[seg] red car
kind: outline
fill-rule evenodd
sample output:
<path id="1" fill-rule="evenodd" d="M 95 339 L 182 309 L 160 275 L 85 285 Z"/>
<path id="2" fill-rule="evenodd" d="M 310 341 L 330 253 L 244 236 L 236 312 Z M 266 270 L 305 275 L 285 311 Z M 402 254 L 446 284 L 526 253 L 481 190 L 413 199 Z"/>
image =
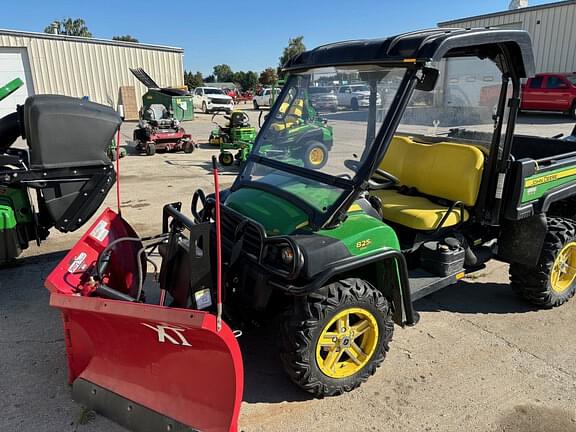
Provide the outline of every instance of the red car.
<path id="1" fill-rule="evenodd" d="M 569 113 L 572 117 L 576 118 L 576 73 L 561 74 L 559 73 L 541 73 L 528 80 L 522 87 L 521 105 L 520 110 L 556 111 Z"/>

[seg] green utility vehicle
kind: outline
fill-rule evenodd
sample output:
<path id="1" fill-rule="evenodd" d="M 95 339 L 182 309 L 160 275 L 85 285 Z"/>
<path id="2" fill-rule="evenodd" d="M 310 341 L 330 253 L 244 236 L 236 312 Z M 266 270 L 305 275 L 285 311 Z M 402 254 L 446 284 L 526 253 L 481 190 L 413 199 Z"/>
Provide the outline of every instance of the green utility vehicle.
<path id="1" fill-rule="evenodd" d="M 559 306 L 575 294 L 576 281 L 576 142 L 515 134 L 521 79 L 535 73 L 530 36 L 524 31 L 501 29 L 434 29 L 408 33 L 385 39 L 341 42 L 302 53 L 284 65 L 290 76 L 257 137 L 252 153 L 230 189 L 206 198 L 198 191 L 193 198 L 192 212 L 199 229 L 213 220 L 216 198 L 221 204 L 222 258 L 225 320 L 235 325 L 277 318 L 280 325 L 278 340 L 284 367 L 294 382 L 315 396 L 333 395 L 352 390 L 368 379 L 384 360 L 396 325 L 414 325 L 419 319 L 412 302 L 457 282 L 468 273 L 482 268 L 491 258 L 510 263 L 511 288 L 531 303 L 544 308 Z M 175 307 L 212 308 L 211 303 L 195 301 L 204 296 L 209 250 L 176 204 L 165 206 L 164 231 L 170 235 L 163 262 L 164 289 L 173 295 Z M 368 110 L 329 114 L 330 146 L 325 145 L 328 126 L 317 125 L 315 140 L 326 148 L 323 164 L 305 164 L 300 157 L 305 125 L 289 126 L 312 86 L 337 80 L 363 83 L 370 89 Z M 481 103 L 482 88 L 501 82 L 496 110 Z M 293 139 L 286 139 L 282 132 L 288 130 Z M 189 242 L 183 235 L 190 230 Z"/>

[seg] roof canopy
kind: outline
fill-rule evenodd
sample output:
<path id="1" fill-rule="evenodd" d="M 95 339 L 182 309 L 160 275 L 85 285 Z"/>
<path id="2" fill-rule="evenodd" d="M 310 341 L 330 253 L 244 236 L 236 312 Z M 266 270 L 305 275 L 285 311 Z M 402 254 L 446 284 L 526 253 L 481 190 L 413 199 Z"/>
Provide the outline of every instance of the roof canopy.
<path id="1" fill-rule="evenodd" d="M 519 30 L 493 29 L 441 29 L 437 28 L 406 33 L 383 39 L 348 41 L 324 45 L 294 57 L 285 64 L 284 69 L 290 71 L 319 67 L 370 64 L 403 63 L 407 58 L 417 63 L 424 63 L 430 61 L 438 61 L 446 56 L 469 56 L 495 57 L 505 46 L 511 59 L 510 66 L 521 77 L 534 75 L 534 60 L 530 36 L 527 32 Z"/>

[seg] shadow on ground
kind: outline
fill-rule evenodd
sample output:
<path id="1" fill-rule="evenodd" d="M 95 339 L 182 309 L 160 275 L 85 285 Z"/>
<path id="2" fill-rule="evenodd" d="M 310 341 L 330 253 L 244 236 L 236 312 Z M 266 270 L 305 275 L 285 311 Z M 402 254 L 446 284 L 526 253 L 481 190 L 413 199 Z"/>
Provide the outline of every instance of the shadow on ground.
<path id="1" fill-rule="evenodd" d="M 450 286 L 441 290 L 420 300 L 415 303 L 415 309 L 419 311 L 428 312 L 445 311 L 472 314 L 499 314 L 522 313 L 530 312 L 538 310 L 526 302 L 514 293 L 508 284 L 487 282 L 479 282 L 464 280 L 455 285 Z"/>

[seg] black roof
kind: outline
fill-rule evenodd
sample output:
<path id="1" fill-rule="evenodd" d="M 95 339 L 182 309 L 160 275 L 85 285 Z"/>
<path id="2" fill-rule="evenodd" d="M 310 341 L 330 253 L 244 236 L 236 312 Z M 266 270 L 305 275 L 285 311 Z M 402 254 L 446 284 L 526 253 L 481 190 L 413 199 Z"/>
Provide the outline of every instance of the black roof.
<path id="1" fill-rule="evenodd" d="M 403 62 L 407 59 L 413 59 L 418 63 L 423 63 L 429 61 L 438 61 L 450 51 L 450 55 L 478 55 L 491 57 L 500 52 L 499 45 L 508 47 L 512 62 L 512 66 L 520 77 L 525 77 L 533 75 L 535 70 L 531 39 L 527 32 L 520 30 L 492 29 L 485 28 L 475 29 L 455 29 L 435 28 L 402 34 L 395 36 L 381 39 L 346 41 L 324 45 L 296 56 L 289 60 L 284 66 L 285 71 L 291 71 L 316 67 L 343 65 L 399 63 Z"/>

